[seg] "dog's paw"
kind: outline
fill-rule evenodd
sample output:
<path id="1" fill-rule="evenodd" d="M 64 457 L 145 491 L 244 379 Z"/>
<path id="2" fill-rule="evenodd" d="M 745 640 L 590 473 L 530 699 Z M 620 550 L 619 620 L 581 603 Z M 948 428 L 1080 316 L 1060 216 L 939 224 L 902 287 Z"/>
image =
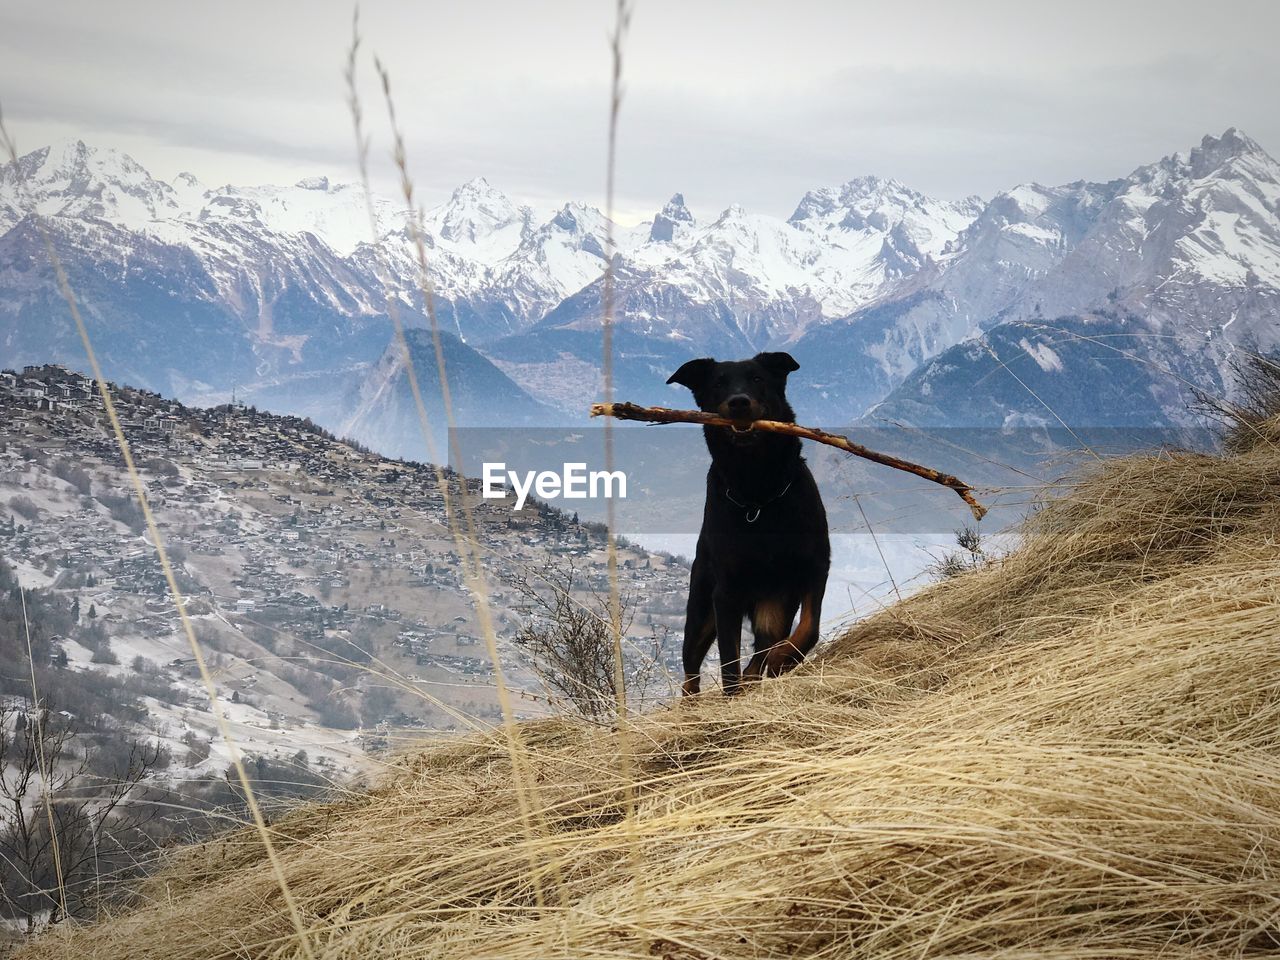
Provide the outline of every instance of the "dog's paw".
<path id="1" fill-rule="evenodd" d="M 763 671 L 766 676 L 775 677 L 791 669 L 803 660 L 804 655 L 788 642 L 783 642 L 770 649 L 764 661 Z"/>

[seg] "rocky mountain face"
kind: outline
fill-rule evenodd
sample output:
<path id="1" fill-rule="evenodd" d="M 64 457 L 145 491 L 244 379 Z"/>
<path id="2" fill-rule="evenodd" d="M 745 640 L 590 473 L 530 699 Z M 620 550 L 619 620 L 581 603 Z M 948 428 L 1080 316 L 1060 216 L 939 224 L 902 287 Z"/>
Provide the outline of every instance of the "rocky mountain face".
<path id="1" fill-rule="evenodd" d="M 937 201 L 890 179 L 864 177 L 807 193 L 786 221 L 732 207 L 704 221 L 676 194 L 650 221 L 614 229 L 614 395 L 640 401 L 675 401 L 664 380 L 684 359 L 788 348 L 803 364 L 791 387 L 801 417 L 829 424 L 889 413 L 946 421 L 968 407 L 945 394 L 928 364 L 996 363 L 978 339 L 1012 323 L 997 339 L 1016 348 L 999 363 L 1032 377 L 1059 376 L 1081 394 L 1070 415 L 1106 420 L 1092 376 L 1129 377 L 1167 420 L 1181 416 L 1181 395 L 1166 382 L 1190 372 L 1199 386 L 1220 389 L 1233 351 L 1276 349 L 1280 252 L 1280 165 L 1248 137 L 1234 130 L 1108 183 L 1018 186 L 989 200 Z M 391 343 L 390 309 L 412 329 L 428 324 L 416 240 L 425 248 L 432 300 L 459 382 L 485 386 L 458 401 L 461 419 L 510 424 L 514 409 L 536 419 L 576 420 L 602 390 L 601 325 L 609 225 L 598 209 L 572 202 L 547 216 L 511 200 L 481 177 L 464 184 L 414 226 L 397 200 L 373 198 L 376 243 L 362 189 L 313 177 L 288 187 L 208 187 L 186 174 L 164 183 L 123 154 L 77 142 L 30 153 L 0 173 L 0 338 L 10 363 L 84 360 L 52 278 L 36 221 L 24 214 L 33 203 L 65 264 L 109 373 L 201 403 L 224 399 L 234 388 L 397 448 L 398 428 L 374 428 L 374 414 L 399 423 L 415 420 Z M 1003 368 L 998 377 L 973 376 L 973 389 L 998 391 L 983 402 L 1016 418 L 1047 413 Z M 1084 368 L 1063 338 L 1094 343 Z"/>
<path id="2" fill-rule="evenodd" d="M 856 408 L 877 391 L 886 398 L 875 413 L 942 423 L 977 415 L 1053 421 L 1055 414 L 1076 423 L 1099 424 L 1151 416 L 1163 423 L 1187 422 L 1187 387 L 1228 390 L 1228 365 L 1239 350 L 1269 353 L 1280 348 L 1280 165 L 1247 136 L 1230 129 L 1221 138 L 1207 137 L 1190 153 L 1171 156 L 1109 183 L 1074 183 L 1059 187 L 1022 186 L 994 198 L 937 264 L 906 282 L 898 292 L 835 323 L 809 331 L 797 344 L 796 354 L 820 386 Z M 836 355 L 855 358 L 855 386 L 838 383 Z M 944 386 L 968 368 L 969 392 L 961 396 Z M 1038 385 L 1052 394 L 1064 394 L 1061 408 L 1048 409 Z M 1119 382 L 1130 399 L 1122 410 L 1113 407 Z"/>
<path id="3" fill-rule="evenodd" d="M 698 355 L 741 356 L 789 343 L 809 330 L 870 301 L 930 264 L 981 209 L 975 197 L 955 204 L 928 198 L 895 181 L 864 177 L 839 187 L 807 193 L 788 220 L 748 213 L 735 204 L 707 224 L 699 224 L 678 193 L 653 220 L 632 232 L 621 245 L 615 273 L 615 382 L 619 395 L 655 401 L 670 397 L 661 384 L 685 360 Z M 537 390 L 538 372 L 527 365 L 572 359 L 599 369 L 603 279 L 598 279 L 558 305 L 526 332 L 485 347 L 504 369 L 520 369 Z M 598 391 L 598 373 L 590 386 Z"/>

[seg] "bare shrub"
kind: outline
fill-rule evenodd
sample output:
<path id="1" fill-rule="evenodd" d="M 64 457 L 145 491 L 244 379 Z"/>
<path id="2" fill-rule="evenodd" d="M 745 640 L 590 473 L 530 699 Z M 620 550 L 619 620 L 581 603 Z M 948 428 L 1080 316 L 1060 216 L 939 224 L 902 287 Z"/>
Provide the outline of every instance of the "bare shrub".
<path id="1" fill-rule="evenodd" d="M 313 701 L 308 704 L 317 714 L 322 724 L 335 729 L 352 729 L 359 725 L 359 720 L 353 707 L 347 700 L 330 696 L 322 700 Z"/>
<path id="2" fill-rule="evenodd" d="M 524 620 L 513 642 L 531 658 L 535 670 L 553 700 L 561 700 L 584 717 L 595 722 L 608 722 L 616 717 L 615 644 L 607 595 L 588 585 L 575 564 L 549 562 L 531 579 L 522 574 L 511 581 L 523 603 L 521 609 Z M 656 679 L 659 643 L 652 654 L 632 650 L 624 639 L 624 682 L 629 693 L 642 698 Z M 619 601 L 621 631 L 624 638 L 635 617 L 635 597 L 624 594 Z"/>
<path id="3" fill-rule="evenodd" d="M 109 641 L 103 641 L 93 652 L 91 656 L 91 663 L 105 665 L 115 665 L 119 664 L 119 658 L 111 647 Z"/>
<path id="4" fill-rule="evenodd" d="M 143 779 L 162 762 L 160 743 L 120 743 L 109 756 L 110 777 L 97 775 L 98 754 L 69 724 L 47 709 L 27 710 L 0 704 L 0 767 L 7 771 L 0 784 L 0 853 L 6 866 L 0 882 L 5 901 L 0 913 L 22 924 L 29 934 L 42 924 L 53 925 L 69 916 L 88 916 L 99 891 L 99 876 L 117 870 L 126 875 L 154 848 L 144 829 L 157 812 L 130 803 Z"/>
<path id="5" fill-rule="evenodd" d="M 1229 399 L 1213 396 L 1201 390 L 1195 390 L 1195 409 L 1223 424 L 1223 445 L 1229 453 L 1243 453 L 1262 443 L 1280 441 L 1280 355 L 1248 355 L 1242 358 L 1234 358 L 1229 364 L 1234 382 L 1234 397 Z"/>
<path id="6" fill-rule="evenodd" d="M 165 478 L 171 478 L 179 476 L 179 469 L 176 464 L 167 459 L 159 457 L 148 459 L 143 465 L 144 469 Z"/>
<path id="7" fill-rule="evenodd" d="M 211 747 L 209 740 L 190 730 L 184 734 L 182 739 L 188 750 L 185 760 L 186 767 L 194 767 L 204 762 L 210 757 Z"/>
<path id="8" fill-rule="evenodd" d="M 146 528 L 145 517 L 139 504 L 133 497 L 126 495 L 99 494 L 98 500 L 106 506 L 112 518 L 123 524 L 135 533 L 140 533 Z"/>
<path id="9" fill-rule="evenodd" d="M 982 568 L 991 563 L 993 558 L 988 553 L 984 537 L 976 528 L 966 526 L 954 532 L 955 542 L 960 549 L 946 553 L 927 568 L 937 579 L 950 579 Z"/>

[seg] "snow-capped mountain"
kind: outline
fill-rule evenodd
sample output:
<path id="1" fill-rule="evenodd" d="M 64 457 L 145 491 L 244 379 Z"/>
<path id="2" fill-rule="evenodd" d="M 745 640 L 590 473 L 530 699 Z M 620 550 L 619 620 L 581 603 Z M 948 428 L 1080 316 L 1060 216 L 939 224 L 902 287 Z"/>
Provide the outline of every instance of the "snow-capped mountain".
<path id="1" fill-rule="evenodd" d="M 982 211 L 983 203 L 977 196 L 955 202 L 935 200 L 910 189 L 896 181 L 863 176 L 838 188 L 810 192 L 803 198 L 788 222 L 822 240 L 824 259 L 816 271 L 827 284 L 824 313 L 829 316 L 848 312 L 863 305 L 888 284 L 916 274 L 932 259 L 942 256 L 960 233 Z"/>
<path id="2" fill-rule="evenodd" d="M 566 358 L 598 371 L 599 297 L 609 225 L 600 210 L 571 201 L 544 220 L 478 176 L 412 225 L 402 202 L 374 197 L 376 244 L 363 189 L 316 176 L 289 186 L 207 186 L 188 173 L 164 183 L 123 153 L 75 142 L 32 152 L 0 173 L 0 258 L 13 266 L 36 259 L 38 234 L 22 212 L 34 201 L 102 328 L 102 352 L 134 381 L 183 395 L 306 380 L 311 373 L 375 362 L 386 344 L 388 299 L 410 327 L 426 323 L 417 241 L 425 248 L 434 307 L 442 326 L 470 346 L 488 345 L 500 366 L 527 377 L 535 394 L 576 410 L 581 402 L 548 380 L 563 371 Z M 649 223 L 617 228 L 618 328 L 635 353 L 656 355 L 639 373 L 689 353 L 759 349 L 797 335 L 814 322 L 846 313 L 937 254 L 977 210 L 973 201 L 951 204 L 926 198 L 895 182 L 866 178 L 806 195 L 789 222 L 732 208 L 701 224 L 678 193 Z M 59 357 L 77 361 L 78 346 L 41 276 L 9 274 L 10 292 L 26 291 L 0 308 L 8 320 L 6 341 L 20 360 L 47 360 L 50 339 Z M 48 313 L 51 326 L 19 322 Z M 577 346 L 564 352 L 558 345 L 567 333 Z M 207 361 L 192 369 L 185 362 L 204 353 Z M 576 380 L 589 390 L 592 376 Z"/>
<path id="3" fill-rule="evenodd" d="M 975 197 L 956 203 L 930 199 L 894 181 L 865 177 L 836 188 L 809 192 L 788 220 L 748 212 L 735 204 L 707 223 L 698 223 L 678 193 L 653 220 L 629 233 L 622 245 L 615 275 L 615 380 L 620 390 L 655 401 L 667 395 L 661 386 L 670 372 L 691 356 L 749 354 L 787 343 L 813 327 L 871 301 L 933 262 L 982 208 Z M 549 383 L 530 367 L 541 358 L 558 364 L 568 359 L 599 369 L 603 279 L 598 279 L 559 304 L 526 332 L 486 346 L 486 350 L 507 370 L 523 374 L 529 389 L 551 399 L 559 384 Z M 581 384 L 580 407 L 599 386 L 596 376 Z"/>
<path id="4" fill-rule="evenodd" d="M 648 226 L 647 239 L 652 244 L 664 243 L 682 245 L 687 242 L 690 233 L 696 226 L 695 218 L 686 205 L 683 194 L 676 192 Z"/>
<path id="5" fill-rule="evenodd" d="M 981 208 L 975 198 L 957 203 L 929 199 L 894 181 L 868 177 L 806 194 L 788 221 L 731 208 L 700 226 L 678 193 L 650 223 L 616 231 L 621 258 L 640 273 L 648 269 L 696 300 L 730 299 L 739 305 L 740 326 L 750 338 L 787 336 L 804 325 L 810 311 L 826 317 L 844 316 L 889 282 L 915 270 L 945 247 Z M 357 258 L 372 239 L 362 188 L 314 176 L 291 186 L 206 187 L 190 174 L 180 174 L 172 184 L 158 180 L 125 154 L 76 142 L 29 153 L 18 162 L 21 174 L 6 167 L 0 177 L 0 230 L 8 230 L 22 218 L 18 182 L 23 179 L 42 216 L 101 221 L 182 246 L 218 246 L 201 234 L 213 223 L 281 237 L 318 239 L 337 259 Z M 422 228 L 429 254 L 432 286 L 439 297 L 502 304 L 510 313 L 515 331 L 530 327 L 566 297 L 599 280 L 604 268 L 607 223 L 602 212 L 581 203 L 568 202 L 544 222 L 478 177 L 458 187 L 447 202 L 425 213 Z M 379 239 L 389 247 L 404 247 L 387 255 L 393 261 L 416 259 L 403 205 L 386 197 L 375 197 Z M 794 303 L 798 319 L 762 324 L 754 313 Z M 397 269 L 394 278 L 405 290 L 417 285 Z"/>
<path id="6" fill-rule="evenodd" d="M 42 216 L 103 220 L 122 226 L 139 228 L 148 223 L 178 216 L 189 209 L 183 201 L 190 195 L 186 189 L 180 190 L 154 178 L 130 157 L 115 150 L 96 150 L 78 140 L 32 152 L 0 168 L 0 232 L 6 231 L 22 220 L 29 201 Z M 21 195 L 25 183 L 26 199 Z"/>
<path id="7" fill-rule="evenodd" d="M 531 233 L 534 213 L 529 206 L 518 206 L 503 194 L 491 186 L 485 178 L 477 177 L 457 188 L 447 203 L 434 209 L 423 219 L 426 230 L 437 238 L 440 245 L 466 258 L 490 265 L 502 260 Z"/>
<path id="8" fill-rule="evenodd" d="M 655 283 L 672 285 L 693 300 L 729 303 L 738 319 L 737 326 L 751 341 L 772 342 L 791 336 L 816 317 L 839 317 L 868 302 L 890 282 L 918 271 L 931 257 L 937 257 L 982 208 L 977 197 L 955 203 L 931 199 L 894 181 L 865 176 L 838 187 L 809 191 L 786 221 L 731 206 L 708 224 L 699 226 L 677 193 L 651 224 L 645 242 L 624 248 L 624 256 L 639 268 L 649 268 Z"/>
<path id="9" fill-rule="evenodd" d="M 1108 182 L 1018 186 L 985 202 L 931 199 L 892 179 L 864 177 L 806 193 L 786 220 L 732 206 L 713 217 L 697 217 L 678 193 L 646 223 L 614 227 L 615 396 L 642 401 L 675 400 L 663 381 L 676 366 L 695 355 L 742 356 L 763 349 L 787 348 L 802 362 L 790 389 L 803 418 L 844 424 L 871 410 L 938 423 L 966 416 L 1031 418 L 1029 390 L 993 386 L 1004 375 L 968 377 L 961 368 L 990 361 L 1074 385 L 1084 398 L 1071 415 L 1108 422 L 1096 376 L 1122 359 L 1135 385 L 1128 407 L 1140 392 L 1166 420 L 1177 418 L 1181 379 L 1218 389 L 1233 349 L 1280 349 L 1280 165 L 1246 135 L 1233 131 Z M 297 410 L 323 411 L 325 425 L 371 430 L 372 395 L 348 385 L 349 374 L 401 376 L 388 349 L 391 309 L 412 329 L 427 322 L 417 242 L 425 249 L 432 302 L 456 363 L 513 403 L 491 411 L 499 423 L 513 406 L 541 401 L 575 420 L 602 389 L 601 327 L 609 224 L 601 211 L 573 201 L 544 216 L 477 177 L 414 222 L 397 198 L 374 197 L 374 233 L 362 189 L 318 176 L 290 186 L 207 186 L 186 173 L 164 183 L 124 154 L 77 142 L 39 150 L 0 170 L 0 337 L 7 365 L 56 360 L 81 363 L 80 350 L 48 269 L 36 224 L 23 213 L 34 202 L 67 268 L 110 374 L 189 399 L 214 400 L 236 388 Z M 949 395 L 963 383 L 967 392 L 995 391 L 974 406 Z"/>
<path id="10" fill-rule="evenodd" d="M 288 188 L 206 188 L 186 174 L 170 185 L 151 177 L 126 155 L 77 144 L 38 151 L 0 172 L 0 279 L 6 294 L 0 301 L 0 340 L 4 345 L 4 367 L 57 359 L 83 367 L 84 355 L 49 266 L 37 222 L 21 213 L 33 201 L 71 282 L 108 375 L 198 401 L 218 401 L 237 388 L 242 396 L 268 395 L 284 410 L 329 409 L 328 425 L 338 427 L 349 413 L 328 405 L 335 383 L 353 369 L 366 369 L 384 353 L 391 337 L 385 290 L 369 243 L 358 239 L 359 223 L 369 236 L 367 205 L 360 189 L 310 179 Z M 459 380 L 486 378 L 493 365 L 461 342 L 450 352 Z M 389 201 L 378 200 L 375 207 L 380 223 L 388 225 L 385 251 L 409 247 L 408 229 Z M 411 327 L 425 322 L 412 301 L 401 302 L 402 319 Z M 472 263 L 457 256 L 451 261 L 460 272 Z M 410 285 L 397 276 L 393 290 L 401 294 Z M 435 253 L 433 263 L 450 264 Z"/>
<path id="11" fill-rule="evenodd" d="M 225 187 L 196 193 L 202 186 L 189 174 L 179 176 L 188 187 L 188 209 L 197 218 L 226 215 L 233 211 L 245 211 L 261 226 L 277 234 L 297 236 L 309 234 L 321 241 L 338 257 L 347 257 L 370 238 L 369 214 L 363 189 L 357 184 L 332 182 L 326 177 L 306 178 L 291 186 Z M 375 215 L 381 232 L 401 228 L 407 220 L 403 207 L 384 197 L 374 197 Z M 180 241 L 182 234 L 175 232 L 173 238 Z"/>
<path id="12" fill-rule="evenodd" d="M 114 373 L 151 387 L 188 392 L 193 383 L 229 389 L 286 365 L 315 366 L 354 350 L 380 348 L 386 334 L 375 329 L 383 298 L 378 287 L 311 231 L 285 232 L 272 226 L 267 206 L 243 190 L 200 191 L 193 178 L 180 178 L 179 188 L 154 179 L 125 155 L 76 144 L 56 150 L 46 149 L 22 158 L 23 177 L 6 167 L 1 191 L 8 229 L 0 237 L 0 274 L 7 295 L 0 302 L 0 328 L 16 362 L 38 361 L 40 357 L 83 363 L 82 351 L 52 277 L 37 222 L 21 215 L 23 183 L 64 265 L 98 346 Z"/>
<path id="13" fill-rule="evenodd" d="M 39 149 L 20 158 L 16 170 L 11 163 L 0 168 L 0 233 L 17 224 L 24 216 L 23 188 L 39 213 L 46 217 L 101 221 L 175 243 L 188 243 L 201 222 L 213 219 L 244 218 L 246 224 L 284 235 L 312 234 L 339 256 L 346 256 L 369 237 L 369 221 L 363 191 L 353 184 L 333 184 L 325 177 L 305 179 L 290 187 L 206 187 L 191 173 L 181 173 L 170 183 L 158 180 L 129 156 L 113 149 L 92 147 L 78 140 Z M 384 231 L 404 220 L 390 200 L 375 198 L 379 221 Z"/>
<path id="14" fill-rule="evenodd" d="M 1061 375 L 1096 400 L 1075 405 L 1074 416 L 1104 422 L 1111 416 L 1099 406 L 1105 391 L 1091 390 L 1072 364 L 1055 365 L 1052 341 L 1087 336 L 1090 324 L 1108 330 L 1091 348 L 1114 366 L 1113 375 L 1142 380 L 1148 394 L 1162 394 L 1165 419 L 1185 418 L 1184 390 L 1169 389 L 1187 358 L 1206 368 L 1191 381 L 1204 388 L 1225 389 L 1225 360 L 1238 348 L 1269 352 L 1280 347 L 1280 165 L 1255 142 L 1233 129 L 1219 138 L 1206 137 L 1197 148 L 1136 169 L 1129 176 L 1106 183 L 1078 182 L 1057 187 L 1025 185 L 996 196 L 936 262 L 880 299 L 842 320 L 809 330 L 795 345 L 810 386 L 849 408 L 864 406 L 901 384 L 906 392 L 927 386 L 928 380 L 903 383 L 922 363 L 954 364 L 967 357 L 984 365 L 994 362 L 985 349 L 978 354 L 964 344 L 1003 324 L 1018 323 L 1035 332 L 1015 358 L 1036 375 Z M 925 405 L 935 409 L 934 419 L 951 417 L 951 402 L 943 391 Z M 1023 389 L 1022 396 L 1044 416 L 1050 415 Z"/>
<path id="15" fill-rule="evenodd" d="M 568 296 L 600 276 L 604 266 L 607 223 L 605 216 L 594 208 L 578 203 L 566 203 L 550 220 L 523 236 L 518 247 L 496 265 L 490 288 L 523 326 L 540 317 Z"/>

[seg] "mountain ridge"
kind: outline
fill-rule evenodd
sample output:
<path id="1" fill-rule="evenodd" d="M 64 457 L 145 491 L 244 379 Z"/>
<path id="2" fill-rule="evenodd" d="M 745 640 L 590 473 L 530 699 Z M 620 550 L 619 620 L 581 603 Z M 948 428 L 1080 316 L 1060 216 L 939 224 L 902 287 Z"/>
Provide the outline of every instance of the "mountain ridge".
<path id="1" fill-rule="evenodd" d="M 731 206 L 713 217 L 697 217 L 678 192 L 651 218 L 628 228 L 615 225 L 615 383 L 618 393 L 653 403 L 671 399 L 662 383 L 678 363 L 698 355 L 744 355 L 763 349 L 790 349 L 802 364 L 791 388 L 802 417 L 846 424 L 905 389 L 916 370 L 1004 323 L 1068 322 L 1080 336 L 1087 317 L 1104 310 L 1130 318 L 1127 351 L 1158 367 L 1177 368 L 1170 348 L 1209 354 L 1197 385 L 1222 390 L 1233 351 L 1280 349 L 1275 319 L 1280 275 L 1280 165 L 1249 137 L 1233 128 L 1110 181 L 1018 185 L 989 199 L 935 200 L 891 178 L 864 176 L 806 192 L 786 220 Z M 326 372 L 375 368 L 390 342 L 389 309 L 400 311 L 408 328 L 428 325 L 414 233 L 401 203 L 375 196 L 377 242 L 370 234 L 362 189 L 314 176 L 287 187 L 207 187 L 188 174 L 160 182 L 125 154 L 76 142 L 32 152 L 0 171 L 0 277 L 16 295 L 0 308 L 0 338 L 20 361 L 77 360 L 78 347 L 38 262 L 42 256 L 18 198 L 19 171 L 85 299 L 109 364 L 155 390 L 197 393 L 207 403 L 239 386 L 322 383 Z M 436 316 L 458 343 L 463 380 L 497 366 L 511 383 L 501 388 L 576 420 L 601 390 L 600 340 L 607 222 L 600 210 L 571 200 L 544 218 L 477 176 L 423 215 L 422 228 Z M 331 397 L 297 395 L 281 401 L 311 410 Z M 1166 401 L 1160 416 L 1177 421 L 1176 403 Z M 350 421 L 356 410 L 341 410 L 327 426 Z M 1171 341 L 1154 353 L 1140 339 Z M 1005 395 L 1006 413 L 1028 412 Z M 1099 412 L 1085 403 L 1076 412 L 1087 418 Z"/>
<path id="2" fill-rule="evenodd" d="M 924 364 L 957 362 L 966 345 L 1006 323 L 1055 324 L 1083 336 L 1090 317 L 1118 315 L 1126 319 L 1130 332 L 1113 331 L 1113 374 L 1143 379 L 1151 391 L 1168 372 L 1210 362 L 1192 385 L 1216 392 L 1230 391 L 1229 363 L 1239 349 L 1270 354 L 1280 348 L 1280 164 L 1251 139 L 1230 128 L 1220 137 L 1205 137 L 1197 148 L 1138 167 L 1125 177 L 1103 183 L 1079 181 L 1057 187 L 1026 184 L 998 194 L 959 236 L 954 247 L 931 271 L 923 271 L 885 298 L 823 329 L 815 327 L 797 342 L 795 353 L 810 374 L 829 372 L 835 342 L 862 360 L 861 374 L 888 400 Z M 1103 423 L 1109 414 L 1095 402 L 1072 405 L 1080 423 Z M 1186 422 L 1185 398 L 1164 403 L 1161 416 L 1168 423 Z M 1007 412 L 1028 413 L 1036 401 L 1006 404 Z M 1085 378 L 1075 385 L 1087 401 L 1091 383 Z M 866 403 L 866 392 L 850 396 L 853 407 Z"/>

